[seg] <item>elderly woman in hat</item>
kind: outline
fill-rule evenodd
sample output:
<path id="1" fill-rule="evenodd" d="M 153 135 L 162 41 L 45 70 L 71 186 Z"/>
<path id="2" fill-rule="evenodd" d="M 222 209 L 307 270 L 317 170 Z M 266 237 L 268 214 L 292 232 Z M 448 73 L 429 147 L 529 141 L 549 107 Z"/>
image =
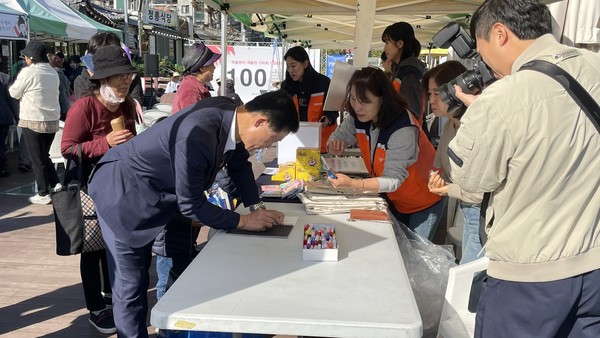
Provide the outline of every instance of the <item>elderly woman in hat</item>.
<path id="1" fill-rule="evenodd" d="M 180 85 L 180 74 L 177 72 L 173 72 L 171 79 L 167 84 L 165 91 L 165 93 L 176 93 Z"/>
<path id="2" fill-rule="evenodd" d="M 61 146 L 61 151 L 64 157 L 77 159 L 75 148 L 81 144 L 83 162 L 76 165 L 82 165 L 86 176 L 82 181 L 87 183 L 87 177 L 93 167 L 110 148 L 115 147 L 131 139 L 136 134 L 135 125 L 136 111 L 134 99 L 129 95 L 129 89 L 137 71 L 131 64 L 125 52 L 121 47 L 114 45 L 107 45 L 98 49 L 93 56 L 94 71 L 90 79 L 90 87 L 86 94 L 75 102 L 68 112 L 65 124 Z M 108 306 L 108 299 L 104 299 L 101 288 L 102 277 L 98 268 L 100 263 L 106 267 L 106 251 L 102 250 L 90 252 L 81 254 L 80 268 L 87 309 L 90 311 L 89 321 L 98 331 L 108 334 L 116 332 L 112 311 Z M 78 170 L 70 170 L 71 174 Z M 108 269 L 103 268 L 105 274 Z"/>
<path id="3" fill-rule="evenodd" d="M 49 151 L 56 133 L 59 129 L 60 108 L 59 101 L 59 76 L 49 63 L 47 56 L 49 50 L 43 43 L 31 40 L 21 52 L 27 65 L 18 75 L 15 81 L 9 90 L 11 96 L 20 101 L 20 119 L 17 125 L 23 129 L 23 138 L 27 147 L 31 160 L 33 172 L 38 186 L 37 194 L 29 198 L 30 203 L 39 204 L 51 204 L 50 190 L 59 183 L 59 179 L 49 155 Z"/>
<path id="4" fill-rule="evenodd" d="M 182 60 L 182 64 L 185 68 L 184 77 L 177 91 L 172 108 L 172 113 L 175 113 L 203 99 L 211 96 L 209 90 L 205 84 L 213 79 L 213 75 L 215 68 L 214 63 L 220 58 L 221 54 L 212 52 L 204 43 L 200 42 L 194 44 L 188 48 L 185 55 Z"/>

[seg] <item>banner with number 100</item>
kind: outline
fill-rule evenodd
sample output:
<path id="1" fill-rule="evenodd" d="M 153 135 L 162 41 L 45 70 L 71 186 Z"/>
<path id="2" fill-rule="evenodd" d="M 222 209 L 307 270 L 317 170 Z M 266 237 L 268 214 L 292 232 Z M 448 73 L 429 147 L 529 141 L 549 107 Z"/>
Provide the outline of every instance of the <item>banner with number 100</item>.
<path id="1" fill-rule="evenodd" d="M 272 83 L 283 81 L 280 77 L 282 64 L 280 58 L 281 49 L 275 49 L 271 47 L 243 46 L 227 46 L 227 78 L 234 80 L 235 90 L 243 102 L 247 102 L 266 91 L 276 90 Z M 222 58 L 215 63 L 216 67 L 213 80 L 211 84 L 215 90 L 214 95 L 217 95 L 216 91 L 218 88 L 216 80 L 221 77 Z M 209 45 L 208 47 L 215 52 L 221 53 L 221 46 Z"/>

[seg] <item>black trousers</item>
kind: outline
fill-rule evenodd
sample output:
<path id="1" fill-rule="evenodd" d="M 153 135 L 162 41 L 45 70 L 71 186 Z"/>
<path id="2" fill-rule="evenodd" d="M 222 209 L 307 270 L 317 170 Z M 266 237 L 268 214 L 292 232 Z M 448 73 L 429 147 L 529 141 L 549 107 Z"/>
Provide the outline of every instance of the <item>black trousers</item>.
<path id="1" fill-rule="evenodd" d="M 29 153 L 25 142 L 23 133 L 21 132 L 21 136 L 19 138 L 19 151 L 18 164 L 19 166 L 23 165 L 26 166 L 31 167 L 31 161 Z M 24 128 L 18 127 L 22 131 L 23 129 Z"/>
<path id="2" fill-rule="evenodd" d="M 49 188 L 53 187 L 60 181 L 49 155 L 50 148 L 55 136 L 55 133 L 39 133 L 23 127 L 23 135 L 32 163 L 32 170 L 38 186 L 38 194 L 43 197 L 49 193 Z"/>
<path id="3" fill-rule="evenodd" d="M 108 274 L 108 263 L 106 254 L 106 250 L 102 250 L 94 251 L 81 254 L 80 263 L 80 272 L 87 310 L 92 311 L 99 311 L 105 308 L 106 305 L 101 292 L 112 293 L 111 286 Z"/>

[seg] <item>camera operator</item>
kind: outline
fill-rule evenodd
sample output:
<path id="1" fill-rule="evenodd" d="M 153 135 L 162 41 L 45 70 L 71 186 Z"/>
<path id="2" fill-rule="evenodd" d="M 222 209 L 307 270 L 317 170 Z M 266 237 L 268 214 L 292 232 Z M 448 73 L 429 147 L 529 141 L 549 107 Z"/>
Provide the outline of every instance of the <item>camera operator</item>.
<path id="1" fill-rule="evenodd" d="M 453 181 L 467 191 L 491 194 L 486 214 L 488 240 L 484 249 L 490 260 L 488 271 L 489 278 L 484 286 L 477 311 L 475 337 L 600 337 L 600 155 L 600 134 L 590 119 L 558 81 L 538 71 L 520 69 L 527 61 L 544 60 L 557 65 L 574 77 L 596 102 L 600 102 L 600 55 L 559 44 L 551 34 L 551 17 L 547 7 L 535 0 L 486 0 L 474 14 L 471 23 L 471 34 L 476 38 L 478 51 L 487 65 L 492 68 L 498 79 L 477 97 L 466 95 L 455 85 L 457 94 L 469 107 L 462 120 L 462 125 L 449 148 Z"/>

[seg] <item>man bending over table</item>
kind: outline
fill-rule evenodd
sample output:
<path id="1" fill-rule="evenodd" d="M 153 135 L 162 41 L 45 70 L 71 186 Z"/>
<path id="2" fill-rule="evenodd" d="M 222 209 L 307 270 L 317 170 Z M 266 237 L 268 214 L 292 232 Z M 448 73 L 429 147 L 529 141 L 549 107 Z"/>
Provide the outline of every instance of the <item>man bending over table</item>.
<path id="1" fill-rule="evenodd" d="M 237 106 L 227 97 L 216 97 L 203 100 L 181 111 L 120 146 L 109 150 L 97 165 L 89 184 L 89 192 L 95 203 L 107 250 L 111 283 L 113 287 L 113 312 L 119 338 L 148 337 L 146 321 L 148 306 L 146 293 L 149 283 L 149 269 L 151 262 L 151 247 L 156 236 L 179 210 L 182 215 L 217 229 L 231 229 L 236 228 L 253 231 L 261 231 L 283 221 L 284 215 L 279 212 L 265 209 L 260 200 L 247 152 L 269 146 L 299 128 L 298 118 L 292 98 L 281 91 L 265 93 L 242 106 Z M 204 193 L 214 181 L 216 173 L 225 164 L 246 206 L 251 208 L 251 214 L 243 215 L 214 206 L 206 200 Z"/>

